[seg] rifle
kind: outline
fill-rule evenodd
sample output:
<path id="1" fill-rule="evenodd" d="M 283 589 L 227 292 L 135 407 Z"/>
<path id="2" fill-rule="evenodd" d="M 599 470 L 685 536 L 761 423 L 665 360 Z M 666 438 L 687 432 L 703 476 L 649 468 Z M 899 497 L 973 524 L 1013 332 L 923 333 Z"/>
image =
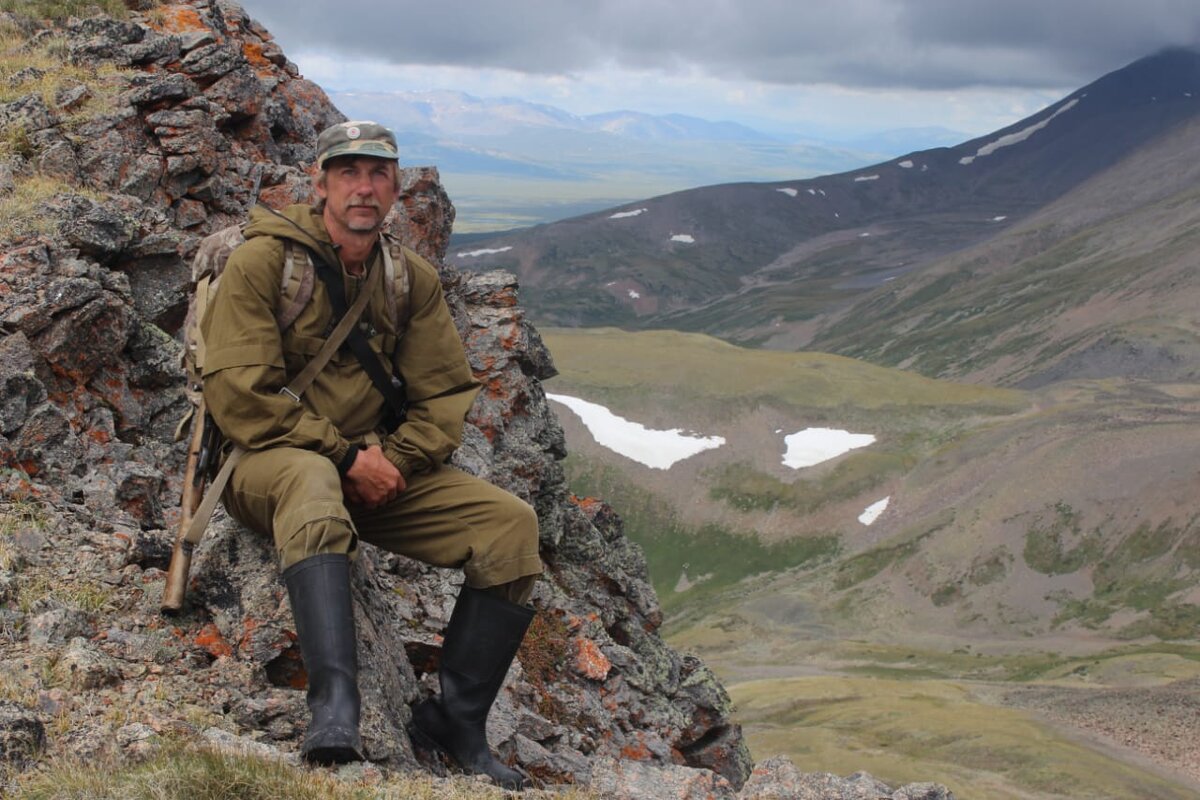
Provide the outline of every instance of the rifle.
<path id="1" fill-rule="evenodd" d="M 195 545 L 187 540 L 187 535 L 204 493 L 208 463 L 212 454 L 211 446 L 216 427 L 205 410 L 202 398 L 199 407 L 194 408 L 183 484 L 179 525 L 168 569 L 161 608 L 162 613 L 169 615 L 177 614 L 182 609 L 193 550 Z"/>

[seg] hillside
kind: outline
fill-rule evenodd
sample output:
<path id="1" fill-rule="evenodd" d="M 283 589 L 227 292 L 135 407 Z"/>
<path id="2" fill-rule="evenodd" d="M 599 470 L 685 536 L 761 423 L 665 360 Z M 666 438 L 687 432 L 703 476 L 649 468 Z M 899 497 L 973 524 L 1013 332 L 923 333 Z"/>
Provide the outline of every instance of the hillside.
<path id="1" fill-rule="evenodd" d="M 1200 52 L 1171 49 L 1101 78 L 1026 120 L 955 147 L 920 152 L 852 172 L 784 183 L 719 185 L 658 197 L 611 210 L 480 241 L 452 250 L 453 263 L 472 269 L 497 266 L 513 270 L 522 280 L 534 319 L 570 326 L 613 325 L 702 331 L 736 342 L 782 349 L 819 349 L 909 365 L 929 375 L 965 376 L 986 365 L 957 365 L 953 346 L 964 335 L 990 340 L 992 362 L 1040 333 L 1045 309 L 1095 298 L 1100 309 L 1113 279 L 1089 268 L 1094 255 L 1140 285 L 1170 287 L 1175 254 L 1186 249 L 1194 174 L 1194 123 L 1200 107 Z M 1065 328 L 1053 337 L 1063 339 L 1036 364 L 991 371 L 1015 382 L 1092 371 L 1118 351 L 1086 358 L 1087 366 L 1066 359 L 1096 343 L 1095 328 L 1085 337 Z M 1138 234 L 1130 237 L 1099 235 L 1115 222 Z M 1044 298 L 1040 269 L 1055 270 Z M 1009 313 L 976 320 L 998 304 Z M 902 342 L 885 354 L 883 346 L 903 332 Z M 1007 264 L 1003 276 L 988 272 L 998 260 Z M 1029 293 L 1045 305 L 1018 303 Z M 939 323 L 905 330 L 918 319 Z M 1014 251 L 1022 256 L 1014 268 L 1007 256 Z M 991 291 L 988 304 L 971 294 Z"/>
<path id="2" fill-rule="evenodd" d="M 629 443 L 603 445 L 575 411 L 559 411 L 570 451 L 566 466 L 573 490 L 616 498 L 630 536 L 644 548 L 673 643 L 700 651 L 729 682 L 753 749 L 775 748 L 840 770 L 847 760 L 821 737 L 830 725 L 844 733 L 848 750 L 891 779 L 904 779 L 916 759 L 953 778 L 955 790 L 986 797 L 1062 796 L 1187 797 L 1190 790 L 1145 789 L 1147 778 L 1116 774 L 1147 754 L 1152 765 L 1200 780 L 1200 747 L 1171 745 L 1192 711 L 1169 701 L 1200 674 L 1195 632 L 1200 619 L 1200 508 L 1193 493 L 1200 393 L 1194 384 L 1120 379 L 1063 382 L 1024 391 L 941 381 L 832 355 L 743 349 L 699 334 L 548 328 L 543 335 L 561 373 L 546 383 L 551 395 L 583 398 L 656 431 L 721 440 L 720 445 L 657 469 L 637 460 Z M 1097 734 L 1081 751 L 1047 743 L 1038 754 L 1014 745 L 1040 724 L 993 708 L 1009 699 L 1020 708 L 1035 707 Z M 791 433 L 811 429 L 874 436 L 874 440 L 803 468 L 784 464 Z M 907 762 L 876 751 L 882 728 L 896 742 L 912 740 Z M 1129 710 L 1135 688 L 1163 711 L 1151 722 Z M 895 712 L 909 723 L 897 731 L 878 707 L 904 695 Z M 972 731 L 966 719 L 1008 719 L 991 735 Z M 970 753 L 955 747 L 947 728 L 978 741 Z M 871 676 L 915 685 L 883 689 Z M 1079 702 L 1097 709 L 1088 716 L 1076 712 Z"/>

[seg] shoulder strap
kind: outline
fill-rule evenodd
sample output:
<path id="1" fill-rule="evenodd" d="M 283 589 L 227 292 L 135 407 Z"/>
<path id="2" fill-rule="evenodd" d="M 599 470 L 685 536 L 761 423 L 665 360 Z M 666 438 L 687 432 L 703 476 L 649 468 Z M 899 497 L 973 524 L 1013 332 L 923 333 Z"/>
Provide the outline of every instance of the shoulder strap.
<path id="1" fill-rule="evenodd" d="M 384 367 L 359 327 L 355 324 L 344 340 L 385 400 L 390 412 L 384 422 L 388 431 L 394 430 L 406 418 L 407 406 L 404 394 L 404 384 L 400 378 Z M 310 251 L 310 255 L 315 265 L 317 275 L 325 286 L 335 313 L 339 313 L 347 306 L 341 278 L 318 254 Z M 372 283 L 370 274 L 356 300 L 356 305 L 371 293 L 367 289 Z M 387 262 L 386 256 L 382 261 Z"/>
<path id="2" fill-rule="evenodd" d="M 403 336 L 407 327 L 410 299 L 410 271 L 407 257 L 402 244 L 388 235 L 383 239 L 386 245 L 382 250 L 385 268 L 386 289 L 385 294 L 388 313 L 398 337 Z"/>
<path id="3" fill-rule="evenodd" d="M 291 239 L 284 238 L 283 242 L 284 252 L 284 262 L 280 288 L 281 292 L 279 306 L 276 312 L 277 325 L 282 332 L 294 323 L 311 299 L 314 283 L 314 268 L 312 262 L 306 255 L 301 259 L 298 270 L 295 255 L 295 245 Z"/>

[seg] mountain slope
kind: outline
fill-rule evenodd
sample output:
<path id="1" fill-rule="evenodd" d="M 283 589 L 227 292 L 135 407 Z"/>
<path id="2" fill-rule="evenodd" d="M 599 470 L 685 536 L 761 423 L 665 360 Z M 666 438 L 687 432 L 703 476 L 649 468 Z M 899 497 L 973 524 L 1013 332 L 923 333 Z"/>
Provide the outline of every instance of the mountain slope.
<path id="1" fill-rule="evenodd" d="M 1062 378 L 1138 377 L 1160 380 L 1195 380 L 1200 344 L 1195 318 L 1200 279 L 1195 268 L 1200 245 L 1200 123 L 1192 119 L 983 245 L 969 248 L 868 295 L 848 309 L 812 322 L 807 336 L 783 335 L 773 341 L 832 351 L 920 371 L 925 374 L 1035 387 Z"/>
<path id="2" fill-rule="evenodd" d="M 568 463 L 574 491 L 618 498 L 631 535 L 648 553 L 652 578 L 679 630 L 716 608 L 754 607 L 785 596 L 808 611 L 778 643 L 814 635 L 803 627 L 820 619 L 831 631 L 856 637 L 989 640 L 1112 641 L 1127 638 L 1191 639 L 1200 616 L 1200 504 L 1194 496 L 1194 454 L 1200 445 L 1200 391 L 1195 386 L 1110 380 L 1063 383 L 1027 392 L 945 382 L 829 355 L 746 350 L 693 333 L 555 329 L 543 332 L 561 374 L 548 382 L 549 391 L 604 404 L 614 412 L 655 429 L 682 429 L 724 439 L 724 444 L 661 469 L 643 466 L 598 444 L 572 413 L 561 414 L 571 453 Z M 810 467 L 790 468 L 782 462 L 785 435 L 805 428 L 842 429 L 876 437 L 865 446 Z M 778 608 L 764 617 L 786 630 L 793 616 Z M 885 497 L 889 499 L 878 518 L 863 522 L 862 512 Z"/>
<path id="3" fill-rule="evenodd" d="M 805 346 L 840 311 L 857 320 L 856 302 L 884 285 L 919 273 L 951 254 L 987 242 L 1057 200 L 1161 142 L 1187 147 L 1187 135 L 1169 136 L 1195 120 L 1200 109 L 1200 52 L 1179 49 L 1161 52 L 1101 78 L 1026 120 L 961 145 L 921 152 L 854 172 L 788 183 L 719 185 L 658 197 L 621 208 L 504 235 L 452 251 L 455 263 L 473 269 L 500 265 L 518 273 L 535 316 L 565 325 L 615 324 L 703 331 L 737 341 L 780 347 Z M 1186 188 L 1188 174 L 1165 172 L 1157 182 L 1137 182 L 1143 204 L 1170 197 Z M 1073 228 L 1048 231 L 1026 243 L 1036 252 L 1074 234 Z M 826 334 L 831 349 L 839 348 L 848 331 L 839 328 Z M 1094 202 L 1086 193 L 1078 203 Z"/>

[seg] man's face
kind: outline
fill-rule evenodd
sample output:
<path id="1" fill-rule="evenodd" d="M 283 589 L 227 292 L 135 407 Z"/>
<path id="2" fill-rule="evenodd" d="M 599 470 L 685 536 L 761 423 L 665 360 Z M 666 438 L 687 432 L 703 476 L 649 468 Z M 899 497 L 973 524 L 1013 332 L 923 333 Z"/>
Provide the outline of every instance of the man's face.
<path id="1" fill-rule="evenodd" d="M 371 233 L 379 228 L 388 212 L 399 196 L 395 162 L 382 158 L 354 156 L 344 156 L 331 159 L 324 167 L 324 180 L 319 180 L 315 187 L 318 195 L 325 200 L 324 217 L 335 238 L 338 233 L 332 228 L 340 228 L 348 232 Z"/>

